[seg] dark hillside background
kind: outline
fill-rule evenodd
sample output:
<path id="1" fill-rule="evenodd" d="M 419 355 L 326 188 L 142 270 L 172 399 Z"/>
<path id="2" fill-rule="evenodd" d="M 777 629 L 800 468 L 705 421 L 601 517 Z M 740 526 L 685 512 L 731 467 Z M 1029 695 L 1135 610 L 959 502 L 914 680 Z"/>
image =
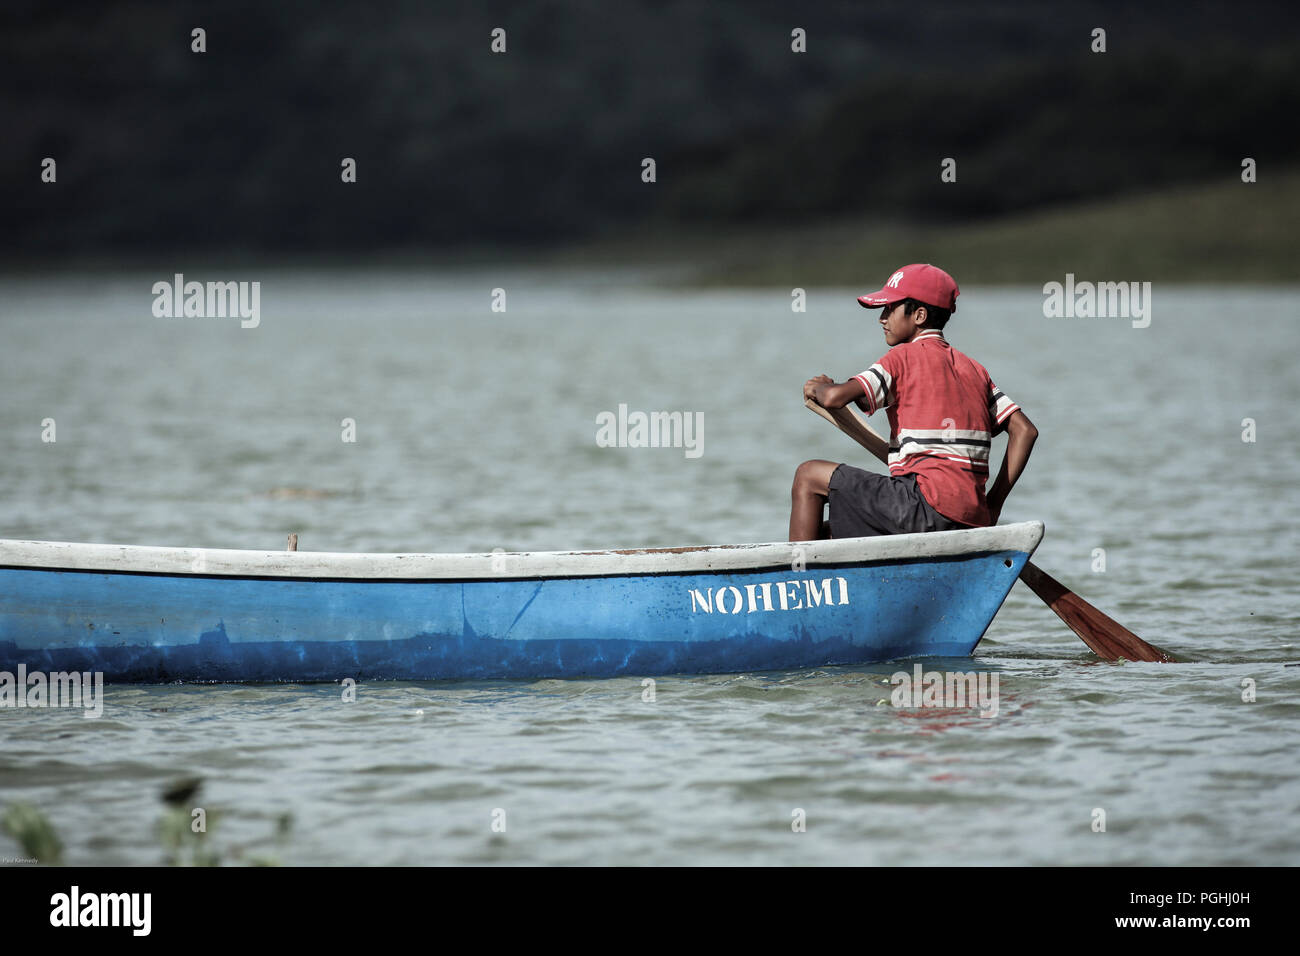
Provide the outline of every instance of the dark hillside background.
<path id="1" fill-rule="evenodd" d="M 1300 7 L 1290 4 L 908 3 L 630 3 L 449 0 L 358 4 L 134 2 L 9 2 L 0 13 L 0 100 L 5 132 L 0 150 L 1 256 L 13 261 L 186 252 L 312 255 L 589 241 L 636 231 L 805 224 L 860 214 L 920 222 L 972 222 L 1078 200 L 1139 195 L 1180 183 L 1237 182 L 1241 157 L 1254 156 L 1265 173 L 1300 164 L 1295 117 L 1300 114 Z M 47 155 L 58 160 L 58 184 L 40 183 L 40 162 Z M 958 159 L 958 184 L 939 183 L 939 161 Z M 340 183 L 340 160 L 357 159 L 358 183 Z M 207 30 L 207 53 L 190 53 L 190 29 Z M 1106 28 L 1108 53 L 1090 53 L 1091 30 Z M 507 53 L 489 52 L 492 28 L 507 30 Z M 790 30 L 806 29 L 808 53 L 791 53 Z M 641 159 L 658 162 L 658 182 L 641 182 Z"/>

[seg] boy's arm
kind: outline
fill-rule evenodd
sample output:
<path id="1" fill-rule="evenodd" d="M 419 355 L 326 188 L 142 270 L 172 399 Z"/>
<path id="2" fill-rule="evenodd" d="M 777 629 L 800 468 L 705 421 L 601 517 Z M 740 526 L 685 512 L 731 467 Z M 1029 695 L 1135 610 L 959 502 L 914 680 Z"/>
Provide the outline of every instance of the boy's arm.
<path id="1" fill-rule="evenodd" d="M 986 494 L 993 524 L 997 522 L 1006 499 L 1025 468 L 1038 434 L 1037 429 L 1022 411 L 1017 410 L 1006 422 L 1006 430 L 1008 434 L 1008 445 L 999 474 Z"/>
<path id="2" fill-rule="evenodd" d="M 859 380 L 853 379 L 837 384 L 829 376 L 821 375 L 807 381 L 804 387 L 804 398 L 811 399 L 824 408 L 833 410 L 847 406 L 851 402 L 861 399 L 865 396 L 865 390 Z"/>

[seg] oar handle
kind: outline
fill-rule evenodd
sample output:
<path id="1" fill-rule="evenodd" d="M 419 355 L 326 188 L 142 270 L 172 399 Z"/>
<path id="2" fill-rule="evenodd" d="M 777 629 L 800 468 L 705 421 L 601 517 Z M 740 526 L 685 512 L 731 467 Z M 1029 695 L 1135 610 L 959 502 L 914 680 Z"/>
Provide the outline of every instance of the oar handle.
<path id="1" fill-rule="evenodd" d="M 876 432 L 848 406 L 830 411 L 809 398 L 805 400 L 805 406 L 833 424 L 882 462 L 888 464 L 889 443 Z"/>

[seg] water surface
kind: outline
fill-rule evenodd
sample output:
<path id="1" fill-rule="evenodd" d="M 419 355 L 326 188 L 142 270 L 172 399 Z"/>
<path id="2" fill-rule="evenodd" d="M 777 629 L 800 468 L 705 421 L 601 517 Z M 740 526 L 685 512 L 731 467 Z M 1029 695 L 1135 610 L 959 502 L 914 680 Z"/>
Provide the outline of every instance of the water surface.
<path id="1" fill-rule="evenodd" d="M 1121 319 L 1045 319 L 1039 289 L 965 288 L 947 337 L 982 363 L 1041 429 L 1031 464 L 1002 517 L 1047 523 L 1037 563 L 1183 663 L 1103 665 L 1024 587 L 1016 587 L 972 660 L 926 661 L 927 668 L 998 673 L 999 716 L 889 707 L 891 664 L 747 675 L 658 676 L 651 704 L 639 679 L 481 683 L 364 683 L 346 704 L 338 686 L 112 686 L 101 721 L 64 711 L 0 710 L 0 803 L 32 802 L 53 820 L 73 864 L 157 863 L 161 789 L 183 775 L 204 778 L 199 801 L 215 815 L 210 842 L 232 863 L 262 851 L 287 864 L 453 863 L 1286 864 L 1297 862 L 1300 780 L 1292 754 L 1300 709 L 1296 641 L 1300 387 L 1295 290 L 1156 287 L 1150 328 Z M 783 539 L 794 466 L 822 456 L 878 469 L 852 442 L 800 407 L 801 382 L 823 371 L 842 381 L 884 353 L 883 335 L 847 289 L 810 289 L 807 313 L 791 313 L 788 290 L 673 292 L 647 287 L 635 275 L 482 270 L 443 275 L 381 271 L 217 276 L 262 281 L 260 326 L 242 330 L 237 320 L 154 318 L 151 274 L 7 278 L 0 285 L 1 538 L 277 549 L 292 530 L 305 550 L 462 551 L 667 546 Z M 598 448 L 596 415 L 627 407 L 704 413 L 704 450 Z M 268 837 L 285 811 L 294 827 L 280 844 Z M 493 288 L 506 289 L 506 312 L 491 311 Z M 42 442 L 43 420 L 54 419 L 57 441 Z M 506 832 L 492 832 L 493 811 L 505 810 Z M 344 418 L 355 421 L 356 442 L 343 442 Z M 1254 681 L 1257 701 L 1242 702 L 1243 681 Z M 806 814 L 806 832 L 791 831 L 794 811 Z M 19 854 L 0 834 L 0 858 Z"/>

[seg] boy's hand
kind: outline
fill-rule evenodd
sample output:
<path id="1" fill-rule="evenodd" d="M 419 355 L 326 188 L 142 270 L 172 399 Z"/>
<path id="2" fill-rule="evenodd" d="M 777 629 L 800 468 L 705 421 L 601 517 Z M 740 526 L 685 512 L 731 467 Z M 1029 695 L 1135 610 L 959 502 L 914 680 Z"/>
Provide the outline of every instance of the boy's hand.
<path id="1" fill-rule="evenodd" d="M 834 384 L 833 380 L 828 376 L 823 374 L 810 379 L 804 384 L 804 398 L 818 401 L 816 393 L 816 389 L 818 385 L 823 385 Z"/>

